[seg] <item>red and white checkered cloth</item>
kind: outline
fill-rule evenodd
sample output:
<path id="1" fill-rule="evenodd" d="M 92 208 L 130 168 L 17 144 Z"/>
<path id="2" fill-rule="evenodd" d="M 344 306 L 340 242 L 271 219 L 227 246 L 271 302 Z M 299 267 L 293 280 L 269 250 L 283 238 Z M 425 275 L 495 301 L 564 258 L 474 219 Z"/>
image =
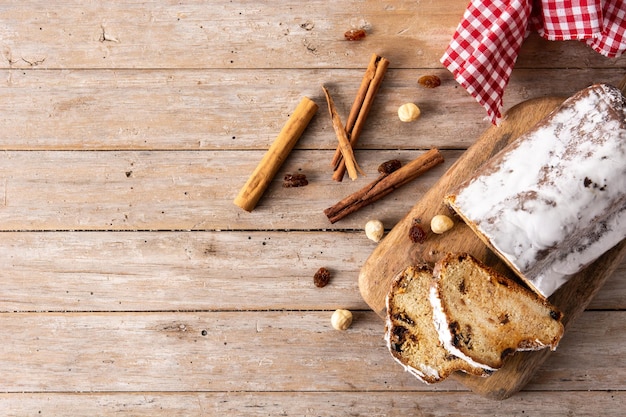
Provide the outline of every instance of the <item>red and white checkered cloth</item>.
<path id="1" fill-rule="evenodd" d="M 471 0 L 469 5 L 441 61 L 452 73 L 457 81 L 487 110 L 488 117 L 495 125 L 500 123 L 502 107 L 502 97 L 523 41 L 531 31 L 536 31 L 547 40 L 568 40 L 577 39 L 585 42 L 596 51 L 610 58 L 619 57 L 626 49 L 626 0 Z"/>

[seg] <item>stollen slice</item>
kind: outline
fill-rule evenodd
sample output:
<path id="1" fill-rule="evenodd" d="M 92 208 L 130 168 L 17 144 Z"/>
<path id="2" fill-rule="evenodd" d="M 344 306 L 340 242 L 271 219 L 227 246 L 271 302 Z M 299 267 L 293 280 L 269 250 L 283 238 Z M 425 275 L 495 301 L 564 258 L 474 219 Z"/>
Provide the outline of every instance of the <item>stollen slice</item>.
<path id="1" fill-rule="evenodd" d="M 433 319 L 433 310 L 428 298 L 433 279 L 432 269 L 425 265 L 408 267 L 395 278 L 386 299 L 387 310 L 385 339 L 389 350 L 394 359 L 402 365 L 406 370 L 425 383 L 430 384 L 443 380 L 456 371 L 463 371 L 469 374 L 484 376 L 490 373 L 484 369 L 473 365 L 449 352 L 440 341 Z"/>
<path id="2" fill-rule="evenodd" d="M 500 369 L 506 357 L 519 350 L 537 350 L 548 348 L 555 350 L 563 334 L 562 313 L 544 298 L 515 281 L 504 276 L 489 268 L 468 254 L 448 254 L 438 262 L 434 269 L 434 280 L 429 295 L 435 325 L 441 342 L 450 353 L 467 361 L 478 363 L 490 369 Z"/>

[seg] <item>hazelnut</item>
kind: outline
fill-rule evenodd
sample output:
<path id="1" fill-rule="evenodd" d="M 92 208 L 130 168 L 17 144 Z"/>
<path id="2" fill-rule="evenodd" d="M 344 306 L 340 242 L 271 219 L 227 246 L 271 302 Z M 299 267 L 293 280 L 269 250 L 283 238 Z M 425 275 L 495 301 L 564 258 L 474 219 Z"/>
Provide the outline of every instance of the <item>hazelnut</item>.
<path id="1" fill-rule="evenodd" d="M 353 318 L 352 313 L 348 310 L 342 309 L 338 309 L 331 315 L 331 324 L 334 329 L 339 330 L 347 330 L 350 326 L 352 322 Z"/>
<path id="2" fill-rule="evenodd" d="M 444 233 L 452 228 L 454 224 L 453 220 L 449 217 L 445 215 L 435 215 L 431 220 L 430 226 L 433 233 L 440 234 Z"/>
<path id="3" fill-rule="evenodd" d="M 382 238 L 384 234 L 384 226 L 382 222 L 378 220 L 369 220 L 365 226 L 365 233 L 367 237 L 371 240 L 375 242 L 379 242 Z"/>
<path id="4" fill-rule="evenodd" d="M 420 116 L 421 112 L 419 108 L 416 104 L 412 103 L 408 103 L 401 105 L 398 109 L 398 115 L 399 119 L 403 122 L 411 122 L 415 120 Z"/>

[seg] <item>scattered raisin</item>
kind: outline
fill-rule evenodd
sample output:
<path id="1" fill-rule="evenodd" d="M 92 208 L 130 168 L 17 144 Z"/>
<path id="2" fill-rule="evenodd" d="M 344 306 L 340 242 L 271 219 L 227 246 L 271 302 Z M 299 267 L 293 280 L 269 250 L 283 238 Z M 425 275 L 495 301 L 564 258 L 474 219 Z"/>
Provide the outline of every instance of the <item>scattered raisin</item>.
<path id="1" fill-rule="evenodd" d="M 399 169 L 402 165 L 401 161 L 397 160 L 398 159 L 394 159 L 382 163 L 378 168 L 378 171 L 380 174 L 387 175 Z"/>
<path id="2" fill-rule="evenodd" d="M 406 336 L 405 336 L 408 331 L 408 328 L 401 326 L 397 326 L 393 328 L 393 334 L 395 337 L 395 341 L 400 341 L 404 340 Z"/>
<path id="3" fill-rule="evenodd" d="M 392 331 L 392 335 L 390 339 L 391 346 L 394 351 L 401 353 L 403 349 L 403 345 L 406 341 L 406 336 L 408 332 L 408 329 L 402 326 L 395 326 Z"/>
<path id="4" fill-rule="evenodd" d="M 465 280 L 462 280 L 459 285 L 459 291 L 461 294 L 465 294 L 467 293 L 466 282 Z"/>
<path id="5" fill-rule="evenodd" d="M 472 350 L 473 348 L 473 341 L 472 339 L 473 335 L 471 326 L 468 324 L 466 324 L 464 329 L 464 333 L 461 334 L 463 338 L 463 342 L 468 349 Z"/>
<path id="6" fill-rule="evenodd" d="M 347 31 L 344 34 L 345 39 L 349 41 L 358 41 L 364 39 L 366 36 L 366 31 L 363 29 L 351 29 Z"/>
<path id="7" fill-rule="evenodd" d="M 391 347 L 395 352 L 399 353 L 402 353 L 402 344 L 398 343 L 393 343 L 392 341 L 391 346 Z"/>
<path id="8" fill-rule="evenodd" d="M 414 325 L 415 323 L 413 319 L 412 319 L 404 313 L 400 313 L 395 316 L 396 320 L 402 321 L 410 325 Z"/>
<path id="9" fill-rule="evenodd" d="M 602 191 L 606 190 L 606 186 L 607 185 L 601 186 L 597 183 L 596 183 L 587 177 L 585 177 L 584 180 L 583 184 L 585 188 L 589 188 L 591 187 L 594 189 L 598 189 L 598 190 Z"/>
<path id="10" fill-rule="evenodd" d="M 505 348 L 501 353 L 501 360 L 503 360 L 508 356 L 512 355 L 515 351 L 515 349 L 511 348 Z"/>
<path id="11" fill-rule="evenodd" d="M 552 310 L 550 312 L 550 316 L 552 319 L 557 321 L 561 319 L 562 317 L 562 313 Z"/>
<path id="12" fill-rule="evenodd" d="M 413 224 L 409 230 L 409 237 L 413 243 L 420 243 L 420 244 L 425 242 L 427 236 L 426 233 L 420 225 L 418 220 L 413 220 Z"/>
<path id="13" fill-rule="evenodd" d="M 453 337 L 452 338 L 452 342 L 453 346 L 458 347 L 459 347 L 462 340 L 461 336 L 459 335 L 460 327 L 458 322 L 454 321 L 449 323 L 449 330 Z"/>
<path id="14" fill-rule="evenodd" d="M 288 174 L 284 176 L 283 187 L 288 188 L 295 187 L 299 187 L 308 185 L 308 181 L 305 174 Z"/>
<path id="15" fill-rule="evenodd" d="M 458 347 L 464 346 L 468 349 L 473 350 L 472 333 L 472 328 L 468 323 L 464 327 L 464 331 L 461 331 L 460 324 L 456 321 L 449 323 L 449 329 L 453 337 L 452 342 L 453 346 Z"/>
<path id="16" fill-rule="evenodd" d="M 418 84 L 422 85 L 423 87 L 430 88 L 435 88 L 441 85 L 441 81 L 439 77 L 435 75 L 424 75 L 418 79 Z"/>
<path id="17" fill-rule="evenodd" d="M 330 280 L 331 276 L 329 271 L 326 268 L 322 267 L 315 273 L 314 278 L 314 282 L 315 286 L 321 288 L 326 286 Z"/>

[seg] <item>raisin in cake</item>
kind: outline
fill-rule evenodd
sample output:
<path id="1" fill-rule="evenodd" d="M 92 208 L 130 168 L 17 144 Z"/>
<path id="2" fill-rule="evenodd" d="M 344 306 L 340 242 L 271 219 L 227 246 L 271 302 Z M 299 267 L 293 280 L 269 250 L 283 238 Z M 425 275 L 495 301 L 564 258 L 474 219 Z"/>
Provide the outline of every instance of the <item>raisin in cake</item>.
<path id="1" fill-rule="evenodd" d="M 471 178 L 444 199 L 477 234 L 492 249 L 524 280 L 535 290 L 544 296 L 549 296 L 572 276 L 626 238 L 626 101 L 618 88 L 598 83 L 583 90 L 568 99 L 557 109 L 489 161 Z"/>
<path id="2" fill-rule="evenodd" d="M 482 364 L 492 369 L 499 369 L 507 356 L 519 350 L 538 350 L 549 347 L 553 350 L 557 347 L 564 330 L 561 320 L 562 314 L 546 300 L 514 281 L 490 269 L 468 254 L 448 254 L 435 265 L 434 273 L 435 279 L 431 288 L 429 299 L 433 309 L 434 321 L 441 341 L 448 351 L 461 358 Z"/>
<path id="3" fill-rule="evenodd" d="M 405 369 L 424 382 L 429 383 L 434 383 L 446 378 L 454 371 L 461 370 L 473 375 L 484 375 L 485 371 L 480 367 L 471 365 L 468 361 L 460 359 L 446 350 L 440 342 L 434 325 L 432 308 L 428 300 L 429 292 L 433 278 L 432 270 L 425 265 L 408 267 L 395 278 L 387 297 L 387 315 L 385 340 L 392 355 Z"/>

